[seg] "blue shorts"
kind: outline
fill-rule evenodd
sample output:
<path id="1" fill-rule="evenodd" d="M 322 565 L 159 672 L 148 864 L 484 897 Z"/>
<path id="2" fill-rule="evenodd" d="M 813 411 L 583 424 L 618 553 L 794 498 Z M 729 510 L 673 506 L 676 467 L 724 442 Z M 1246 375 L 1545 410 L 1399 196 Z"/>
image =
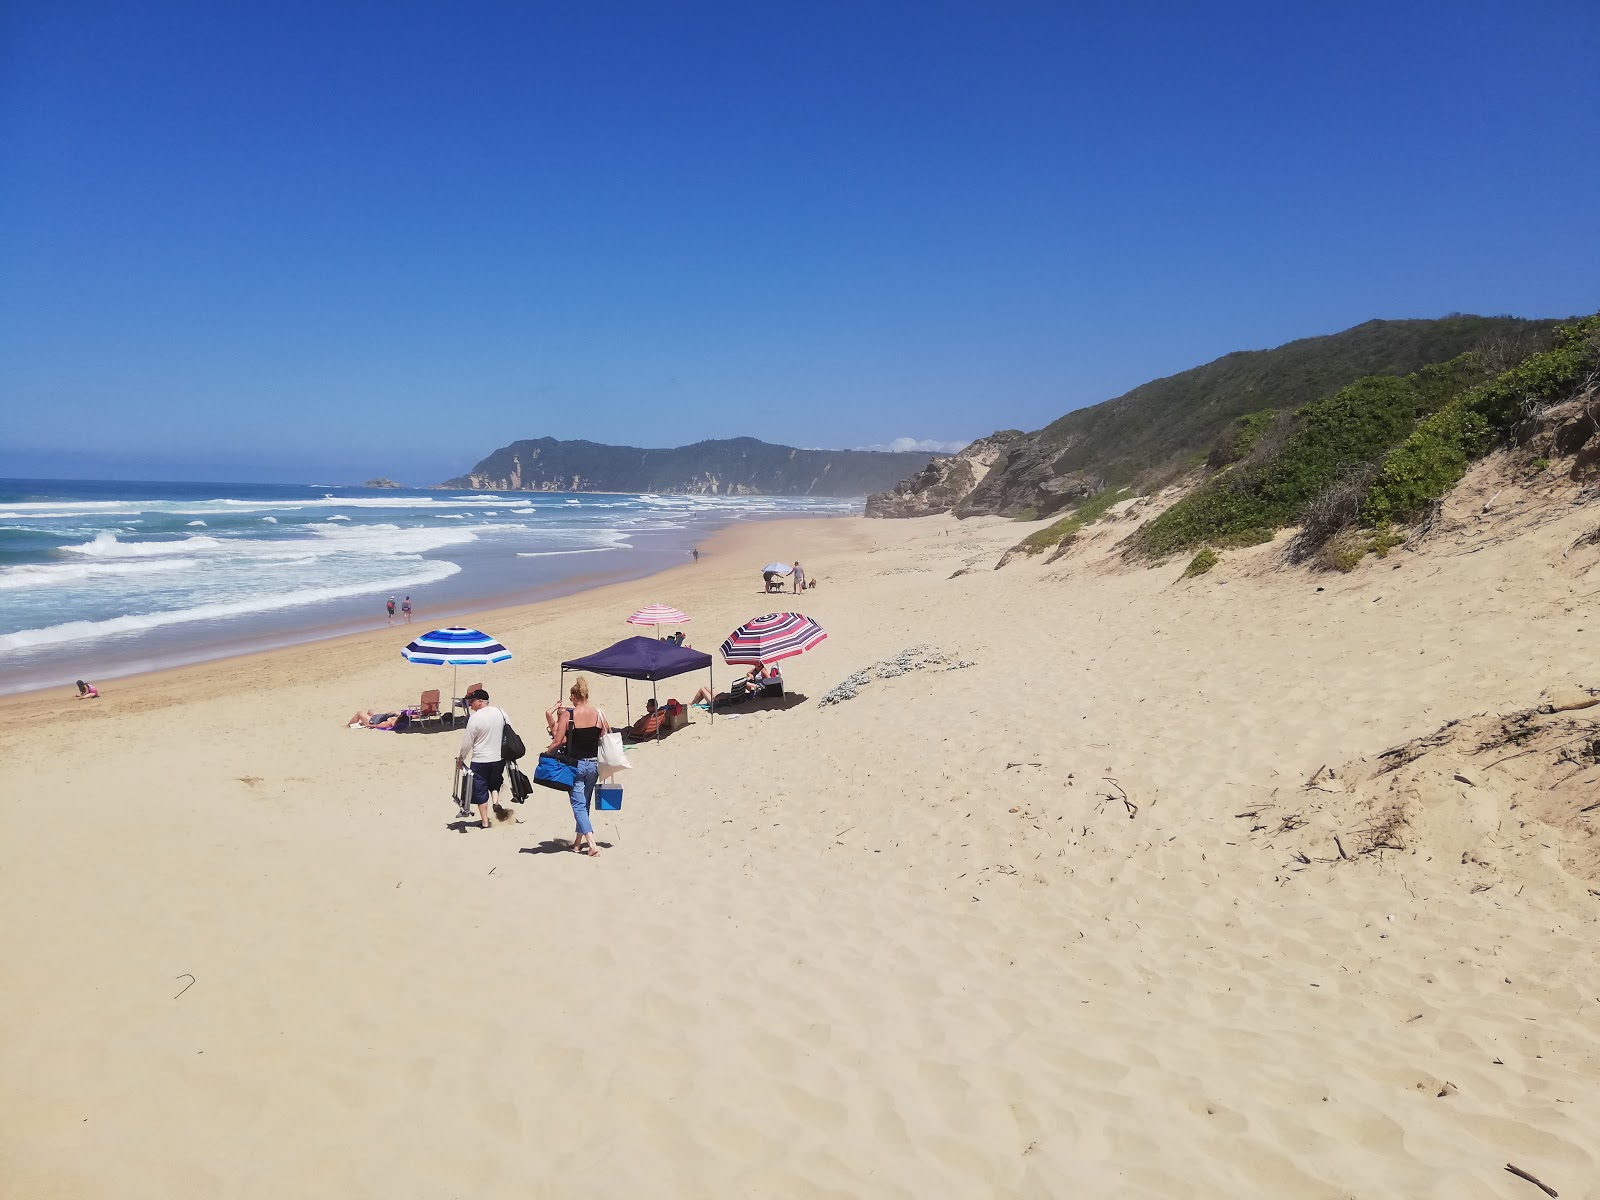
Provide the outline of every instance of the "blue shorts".
<path id="1" fill-rule="evenodd" d="M 471 769 L 473 780 L 473 803 L 477 805 L 487 805 L 490 801 L 490 794 L 499 792 L 503 785 L 504 762 L 472 762 Z"/>

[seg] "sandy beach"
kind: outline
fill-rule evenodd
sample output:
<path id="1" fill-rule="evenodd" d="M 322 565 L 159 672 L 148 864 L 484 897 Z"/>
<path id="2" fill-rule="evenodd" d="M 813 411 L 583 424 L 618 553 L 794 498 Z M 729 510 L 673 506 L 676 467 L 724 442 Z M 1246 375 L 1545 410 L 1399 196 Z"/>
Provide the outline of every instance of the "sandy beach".
<path id="1" fill-rule="evenodd" d="M 1600 678 L 1600 545 L 1573 546 L 1597 522 L 1594 507 L 1509 494 L 1482 520 L 1468 498 L 1429 542 L 1341 576 L 1281 567 L 1273 545 L 1232 552 L 1207 576 L 1124 565 L 1111 550 L 1132 520 L 1104 522 L 1063 560 L 993 563 L 1034 526 L 995 518 L 801 521 L 724 530 L 696 564 L 531 606 L 472 615 L 516 652 L 513 663 L 473 671 L 533 746 L 562 661 L 631 634 L 626 613 L 659 600 L 690 612 L 689 643 L 710 652 L 743 619 L 793 605 L 825 625 L 828 641 L 784 665 L 792 707 L 707 719 L 633 752 L 622 812 L 597 819 L 598 859 L 561 852 L 572 823 L 563 796 L 538 790 L 516 825 L 464 826 L 448 796 L 456 736 L 346 730 L 352 709 L 409 705 L 450 672 L 403 663 L 399 628 L 117 681 L 90 703 L 55 692 L 0 701 L 0 920 L 0 1193 L 19 1197 L 1363 1197 L 1540 1199 L 1509 1162 L 1569 1198 L 1600 1197 L 1600 887 L 1591 814 L 1530 812 L 1528 763 L 1437 740 L 1395 772 L 1379 755 L 1458 720 L 1473 731 Z M 762 597 L 757 571 L 777 540 L 820 582 L 803 600 Z M 1594 708 L 1551 715 L 1574 753 L 1553 797 L 1600 789 L 1581 723 Z M 855 698 L 822 707 L 819 697 L 857 671 L 870 672 Z M 620 719 L 622 682 L 592 679 L 596 702 Z M 1372 815 L 1404 800 L 1409 819 L 1376 836 Z M 660 693 L 685 698 L 701 680 L 689 675 Z"/>

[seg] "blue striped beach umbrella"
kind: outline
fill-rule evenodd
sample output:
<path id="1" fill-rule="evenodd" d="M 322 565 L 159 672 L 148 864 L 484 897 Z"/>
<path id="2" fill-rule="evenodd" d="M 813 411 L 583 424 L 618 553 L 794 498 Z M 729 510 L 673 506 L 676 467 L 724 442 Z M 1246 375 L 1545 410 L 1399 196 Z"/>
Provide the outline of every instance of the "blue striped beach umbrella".
<path id="1" fill-rule="evenodd" d="M 513 653 L 491 636 L 480 631 L 463 627 L 449 627 L 428 632 L 410 643 L 400 653 L 409 662 L 433 665 L 450 665 L 457 666 L 486 665 L 510 660 Z"/>
<path id="2" fill-rule="evenodd" d="M 492 664 L 511 660 L 512 652 L 492 637 L 478 630 L 462 627 L 450 627 L 431 631 L 414 640 L 401 650 L 402 657 L 409 662 L 428 665 L 475 666 Z M 452 699 L 456 688 L 456 672 L 452 672 Z"/>
<path id="3" fill-rule="evenodd" d="M 827 634 L 814 619 L 797 613 L 774 613 L 755 618 L 736 629 L 721 645 L 720 651 L 726 662 L 737 665 L 767 664 L 803 653 L 826 639 Z"/>

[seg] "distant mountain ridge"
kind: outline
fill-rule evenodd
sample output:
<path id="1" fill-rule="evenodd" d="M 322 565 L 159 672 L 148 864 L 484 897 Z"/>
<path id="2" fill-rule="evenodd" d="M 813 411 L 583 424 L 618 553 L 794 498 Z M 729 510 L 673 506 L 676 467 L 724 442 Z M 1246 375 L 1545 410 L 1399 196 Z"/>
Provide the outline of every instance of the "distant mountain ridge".
<path id="1" fill-rule="evenodd" d="M 1434 320 L 1373 320 L 1335 334 L 1300 339 L 1269 350 L 1237 351 L 1187 371 L 1143 384 L 1119 397 L 1069 412 L 1042 429 L 1025 435 L 1006 430 L 973 444 L 976 449 L 993 446 L 984 470 L 972 471 L 966 491 L 951 487 L 951 471 L 960 479 L 959 464 L 923 458 L 921 474 L 868 499 L 867 516 L 894 517 L 953 511 L 957 517 L 986 514 L 1045 518 L 1106 489 L 1127 484 L 1142 492 L 1197 467 L 1233 423 L 1254 414 L 1296 408 L 1328 396 L 1364 376 L 1405 375 L 1472 350 L 1526 353 L 1549 345 L 1559 321 L 1455 314 Z"/>
<path id="2" fill-rule="evenodd" d="M 635 492 L 711 495 L 775 495 L 837 497 L 863 496 L 890 487 L 926 462 L 926 453 L 843 450 L 809 450 L 765 443 L 755 438 L 709 440 L 670 449 L 653 449 L 547 438 L 516 441 L 491 453 L 465 475 L 440 483 L 442 488 L 503 491 Z"/>

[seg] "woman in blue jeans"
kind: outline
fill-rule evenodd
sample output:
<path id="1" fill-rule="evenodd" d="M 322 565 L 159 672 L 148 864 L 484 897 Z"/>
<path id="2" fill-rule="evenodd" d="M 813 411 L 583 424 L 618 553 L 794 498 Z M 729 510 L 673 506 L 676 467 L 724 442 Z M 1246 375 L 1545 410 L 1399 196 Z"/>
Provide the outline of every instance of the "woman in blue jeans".
<path id="1" fill-rule="evenodd" d="M 589 812 L 598 777 L 598 738 L 611 731 L 604 713 L 589 703 L 589 691 L 586 679 L 579 675 L 568 691 L 572 707 L 559 710 L 547 753 L 556 753 L 565 742 L 570 757 L 575 758 L 575 780 L 569 794 L 577 828 L 571 849 L 592 856 L 598 856 Z"/>

